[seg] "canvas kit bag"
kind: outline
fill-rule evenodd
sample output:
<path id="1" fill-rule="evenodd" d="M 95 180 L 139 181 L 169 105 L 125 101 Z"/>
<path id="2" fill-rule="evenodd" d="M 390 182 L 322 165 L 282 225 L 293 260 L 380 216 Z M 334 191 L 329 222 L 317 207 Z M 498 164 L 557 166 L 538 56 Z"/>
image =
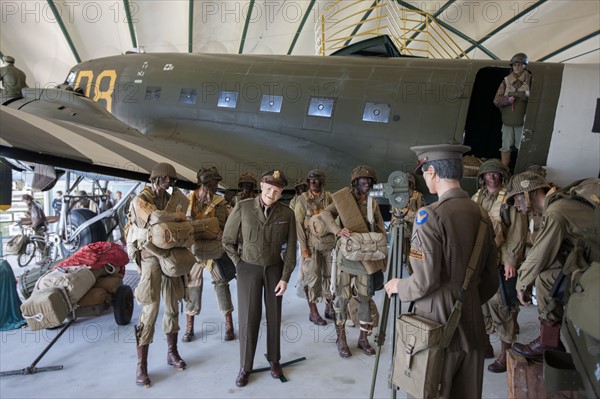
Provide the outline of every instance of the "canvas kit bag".
<path id="1" fill-rule="evenodd" d="M 344 270 L 344 263 L 360 262 L 368 274 L 379 273 L 385 268 L 385 259 L 387 256 L 387 236 L 381 233 L 373 232 L 374 228 L 374 208 L 378 205 L 374 202 L 372 197 L 368 197 L 367 212 L 367 218 L 370 225 L 370 229 L 365 222 L 361 212 L 349 188 L 344 188 L 333 194 L 333 200 L 343 225 L 349 229 L 352 233 L 350 238 L 346 237 L 338 239 L 339 251 L 342 255 L 341 266 Z M 347 257 L 355 258 L 357 259 L 351 259 Z"/>
<path id="2" fill-rule="evenodd" d="M 359 261 L 381 260 L 387 257 L 387 238 L 384 234 L 376 232 L 370 232 L 366 233 L 351 233 L 350 237 L 340 237 L 340 248 L 343 256 L 348 260 Z"/>
<path id="3" fill-rule="evenodd" d="M 46 328 L 52 328 L 61 325 L 71 311 L 71 306 L 66 292 L 63 287 L 54 287 L 36 291 L 20 306 L 20 308 L 23 316 L 27 322 L 29 329 L 34 331 Z"/>
<path id="4" fill-rule="evenodd" d="M 219 259 L 223 255 L 224 251 L 222 243 L 220 240 L 196 240 L 192 246 L 192 252 L 196 259 L 200 261 L 206 261 L 215 259 Z"/>
<path id="5" fill-rule="evenodd" d="M 471 278 L 476 271 L 486 229 L 486 223 L 483 212 L 473 251 L 471 255 L 463 284 L 461 288 L 461 294 L 456 301 L 446 324 L 442 324 L 419 315 L 408 313 L 400 315 L 396 322 L 396 352 L 394 356 L 392 379 L 392 383 L 413 397 L 422 398 L 438 398 L 440 393 L 445 350 L 450 344 L 460 320 L 462 308 L 462 299 L 469 286 Z"/>
<path id="6" fill-rule="evenodd" d="M 167 249 L 158 248 L 151 243 L 148 243 L 145 248 L 150 252 L 157 257 L 163 274 L 169 277 L 179 277 L 188 274 L 191 270 L 196 260 L 194 256 L 189 249 L 180 247 Z"/>
<path id="7" fill-rule="evenodd" d="M 86 267 L 78 266 L 71 267 L 59 268 L 50 271 L 41 277 L 37 282 L 34 289 L 34 295 L 38 291 L 50 288 L 57 287 L 65 288 L 70 304 L 74 306 L 96 283 L 96 279 L 91 270 Z"/>
<path id="8" fill-rule="evenodd" d="M 221 230 L 218 218 L 213 217 L 196 220 L 190 222 L 193 228 L 193 232 L 194 240 L 212 240 L 216 239 Z"/>

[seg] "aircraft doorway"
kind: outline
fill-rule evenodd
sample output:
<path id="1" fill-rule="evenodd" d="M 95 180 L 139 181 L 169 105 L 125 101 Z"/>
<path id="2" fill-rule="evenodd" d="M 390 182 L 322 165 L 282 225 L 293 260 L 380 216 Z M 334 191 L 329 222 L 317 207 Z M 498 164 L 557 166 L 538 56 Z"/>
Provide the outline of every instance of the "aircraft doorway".
<path id="1" fill-rule="evenodd" d="M 498 108 L 492 103 L 496 92 L 504 77 L 510 73 L 510 68 L 498 68 L 488 67 L 480 69 L 477 73 L 472 92 L 465 127 L 464 143 L 472 148 L 469 154 L 481 158 L 500 158 L 500 148 L 502 144 L 502 127 L 501 114 Z"/>

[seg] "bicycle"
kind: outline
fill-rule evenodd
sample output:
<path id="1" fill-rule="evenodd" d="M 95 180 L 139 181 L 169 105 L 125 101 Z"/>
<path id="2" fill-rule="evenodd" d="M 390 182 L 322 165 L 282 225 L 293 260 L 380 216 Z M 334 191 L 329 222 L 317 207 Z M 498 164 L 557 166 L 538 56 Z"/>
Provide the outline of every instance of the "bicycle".
<path id="1" fill-rule="evenodd" d="M 48 232 L 46 235 L 36 235 L 32 228 L 24 226 L 22 222 L 16 222 L 21 229 L 21 233 L 24 237 L 24 241 L 20 250 L 17 256 L 17 262 L 20 267 L 26 267 L 35 257 L 36 264 L 40 265 L 47 262 L 54 262 L 63 258 L 63 255 L 60 237 L 55 233 Z"/>

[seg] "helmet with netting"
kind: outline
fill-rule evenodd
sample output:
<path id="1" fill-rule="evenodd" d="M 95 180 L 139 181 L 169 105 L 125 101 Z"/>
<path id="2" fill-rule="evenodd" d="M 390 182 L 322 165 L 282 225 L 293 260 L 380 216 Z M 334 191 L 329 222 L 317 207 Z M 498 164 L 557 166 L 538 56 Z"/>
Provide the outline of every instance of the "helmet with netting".
<path id="1" fill-rule="evenodd" d="M 239 176 L 238 181 L 238 187 L 241 188 L 242 184 L 245 183 L 249 183 L 255 186 L 255 188 L 258 184 L 257 180 L 254 174 L 250 172 L 246 172 Z"/>
<path id="2" fill-rule="evenodd" d="M 536 190 L 542 188 L 550 189 L 551 187 L 545 179 L 539 174 L 531 172 L 525 171 L 512 177 L 508 184 L 507 191 L 507 200 L 512 199 L 515 195 L 526 192 L 531 192 Z"/>
<path id="3" fill-rule="evenodd" d="M 208 167 L 204 167 L 199 170 L 197 174 L 197 181 L 199 185 L 201 185 L 206 183 L 212 180 L 220 181 L 223 179 L 222 178 L 218 171 L 216 167 L 212 166 Z"/>

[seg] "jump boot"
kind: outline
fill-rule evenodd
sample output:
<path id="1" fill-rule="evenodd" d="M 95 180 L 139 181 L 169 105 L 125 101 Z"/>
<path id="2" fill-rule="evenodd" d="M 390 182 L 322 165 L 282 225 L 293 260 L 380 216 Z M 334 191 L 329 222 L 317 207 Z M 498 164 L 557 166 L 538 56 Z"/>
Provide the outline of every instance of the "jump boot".
<path id="1" fill-rule="evenodd" d="M 224 340 L 227 341 L 233 341 L 235 337 L 234 332 L 234 327 L 232 317 L 232 312 L 228 312 L 225 316 L 225 331 Z"/>
<path id="2" fill-rule="evenodd" d="M 536 339 L 527 345 L 518 343 L 513 344 L 512 348 L 513 352 L 526 358 L 531 359 L 541 359 L 545 350 L 555 350 L 564 351 L 565 349 L 560 340 L 560 324 L 556 322 L 548 320 L 541 320 L 540 331 L 540 336 Z"/>
<path id="3" fill-rule="evenodd" d="M 493 363 L 488 366 L 488 371 L 495 373 L 502 373 L 507 371 L 507 362 L 506 358 L 507 354 L 507 350 L 511 349 L 512 344 L 502 341 L 501 342 L 501 351 L 499 355 Z"/>
<path id="4" fill-rule="evenodd" d="M 309 307 L 310 312 L 309 315 L 309 321 L 316 325 L 323 326 L 327 324 L 327 323 L 319 314 L 316 303 L 311 302 L 307 299 Z"/>
<path id="5" fill-rule="evenodd" d="M 334 318 L 333 299 L 325 299 L 326 303 L 325 312 L 324 310 L 324 315 L 326 319 L 333 320 Z"/>
<path id="6" fill-rule="evenodd" d="M 336 344 L 337 342 L 337 347 L 340 357 L 345 358 L 349 357 L 352 355 L 350 350 L 347 344 L 346 338 L 345 327 L 345 322 L 341 324 L 336 324 L 337 339 Z"/>
<path id="7" fill-rule="evenodd" d="M 177 370 L 184 370 L 187 366 L 186 362 L 181 358 L 178 352 L 177 347 L 177 333 L 169 333 L 171 334 L 166 334 L 168 346 L 167 361 L 168 364 L 173 366 Z"/>
<path id="8" fill-rule="evenodd" d="M 151 383 L 147 373 L 147 361 L 149 345 L 140 345 L 136 346 L 138 362 L 137 364 L 136 379 L 136 385 L 149 387 Z"/>
<path id="9" fill-rule="evenodd" d="M 365 354 L 369 356 L 375 355 L 375 350 L 370 344 L 368 340 L 368 336 L 371 335 L 373 324 L 369 323 L 360 322 L 360 333 L 358 341 L 358 348 L 362 349 Z"/>
<path id="10" fill-rule="evenodd" d="M 187 315 L 186 313 L 186 329 L 184 334 L 182 338 L 182 342 L 191 342 L 194 336 L 194 316 L 192 315 Z"/>

